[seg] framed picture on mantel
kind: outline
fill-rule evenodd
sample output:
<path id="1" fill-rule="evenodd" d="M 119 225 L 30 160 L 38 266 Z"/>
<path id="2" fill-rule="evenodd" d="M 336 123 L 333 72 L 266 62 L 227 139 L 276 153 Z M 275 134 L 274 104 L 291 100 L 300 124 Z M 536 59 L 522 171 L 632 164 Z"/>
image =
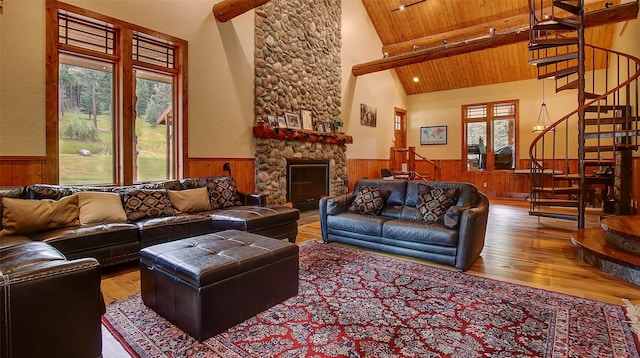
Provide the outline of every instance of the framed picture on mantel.
<path id="1" fill-rule="evenodd" d="M 302 123 L 302 129 L 309 130 L 314 130 L 313 126 L 312 113 L 310 110 L 302 109 L 300 111 L 300 115 Z"/>
<path id="2" fill-rule="evenodd" d="M 296 113 L 289 112 L 285 112 L 285 116 L 288 128 L 296 129 L 300 129 L 301 128 L 300 124 L 299 115 Z"/>

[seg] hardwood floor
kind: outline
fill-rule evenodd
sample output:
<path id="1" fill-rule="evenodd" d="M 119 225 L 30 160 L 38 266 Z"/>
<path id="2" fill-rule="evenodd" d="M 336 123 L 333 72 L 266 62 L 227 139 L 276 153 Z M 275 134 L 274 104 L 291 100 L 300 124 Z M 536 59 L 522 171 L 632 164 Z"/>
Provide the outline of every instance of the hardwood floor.
<path id="1" fill-rule="evenodd" d="M 485 245 L 481 256 L 467 273 L 473 275 L 539 288 L 619 305 L 623 304 L 621 299 L 626 298 L 635 304 L 640 304 L 640 287 L 600 271 L 579 260 L 576 256 L 576 247 L 571 244 L 570 235 L 576 228 L 575 222 L 552 219 L 541 219 L 539 224 L 537 218 L 528 215 L 528 204 L 522 199 L 502 199 L 492 198 Z M 126 297 L 140 290 L 138 267 L 135 263 L 105 269 L 103 273 L 102 290 L 106 302 Z M 296 242 L 300 244 L 310 240 L 321 240 L 320 221 L 305 213 L 304 224 L 300 225 Z M 597 227 L 600 211 L 588 211 L 587 227 Z M 452 270 L 453 268 L 421 260 L 413 260 L 428 265 L 433 265 Z"/>

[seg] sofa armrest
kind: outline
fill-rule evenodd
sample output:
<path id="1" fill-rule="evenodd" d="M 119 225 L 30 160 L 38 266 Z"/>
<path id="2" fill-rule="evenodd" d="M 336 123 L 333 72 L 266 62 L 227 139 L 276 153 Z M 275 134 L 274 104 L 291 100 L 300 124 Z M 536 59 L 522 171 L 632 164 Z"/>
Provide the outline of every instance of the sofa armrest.
<path id="1" fill-rule="evenodd" d="M 1 319 L 0 338 L 3 343 L 0 356 L 5 357 L 7 352 L 11 352 L 14 356 L 34 357 L 53 356 L 78 357 L 99 357 L 102 349 L 101 324 L 101 316 L 104 312 L 104 303 L 100 288 L 100 266 L 94 258 L 88 258 L 68 261 L 56 250 L 41 242 L 35 242 L 6 248 L 0 254 L 3 258 L 0 291 Z"/>
<path id="2" fill-rule="evenodd" d="M 474 262 L 481 252 L 484 246 L 485 236 L 489 210 L 489 202 L 486 196 L 479 192 L 479 199 L 476 206 L 463 211 L 459 225 L 459 236 L 456 259 L 456 268 L 461 271 L 467 270 Z"/>
<path id="3" fill-rule="evenodd" d="M 444 226 L 450 229 L 456 229 L 459 225 L 459 223 L 463 213 L 472 207 L 469 205 L 465 205 L 463 206 L 453 206 L 448 208 L 444 216 L 444 223 L 443 221 Z"/>
<path id="4" fill-rule="evenodd" d="M 253 193 L 238 192 L 242 205 L 253 206 L 266 206 L 267 204 L 267 198 L 265 194 Z"/>
<path id="5" fill-rule="evenodd" d="M 343 196 L 326 196 L 321 198 L 319 202 L 319 212 L 322 235 L 323 241 L 327 242 L 327 216 L 332 215 L 336 215 L 343 212 L 346 212 L 354 200 L 355 196 L 351 193 L 352 194 L 341 195 Z"/>

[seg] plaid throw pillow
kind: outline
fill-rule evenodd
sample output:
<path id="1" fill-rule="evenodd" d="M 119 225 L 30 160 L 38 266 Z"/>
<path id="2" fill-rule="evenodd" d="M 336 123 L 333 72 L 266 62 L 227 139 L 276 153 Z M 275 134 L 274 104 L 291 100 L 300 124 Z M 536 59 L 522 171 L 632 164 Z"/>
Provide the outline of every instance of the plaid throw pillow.
<path id="1" fill-rule="evenodd" d="M 378 215 L 381 211 L 390 192 L 382 189 L 362 186 L 348 211 L 354 213 L 369 215 Z"/>
<path id="2" fill-rule="evenodd" d="M 226 208 L 238 205 L 243 205 L 238 196 L 237 186 L 233 178 L 229 177 L 217 177 L 207 181 L 207 186 L 209 193 L 211 208 L 216 209 Z"/>
<path id="3" fill-rule="evenodd" d="M 133 189 L 125 193 L 123 198 L 125 213 L 129 222 L 133 222 L 148 218 L 155 218 L 175 215 L 169 196 L 166 190 Z"/>
<path id="4" fill-rule="evenodd" d="M 418 195 L 417 202 L 418 218 L 430 223 L 442 222 L 444 215 L 447 211 L 447 209 L 455 204 L 458 188 L 451 188 L 447 189 L 441 188 L 431 188 L 427 186 L 426 188 L 419 188 L 420 195 Z"/>

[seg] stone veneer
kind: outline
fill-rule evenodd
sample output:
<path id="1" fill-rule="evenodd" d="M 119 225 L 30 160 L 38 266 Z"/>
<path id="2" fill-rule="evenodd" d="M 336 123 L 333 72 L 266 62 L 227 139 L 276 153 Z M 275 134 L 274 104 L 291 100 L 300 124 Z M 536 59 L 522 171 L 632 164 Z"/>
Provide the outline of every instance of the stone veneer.
<path id="1" fill-rule="evenodd" d="M 327 121 L 340 114 L 341 100 L 341 0 L 273 0 L 255 10 L 255 123 L 262 121 L 268 123 L 267 116 L 283 116 L 285 112 L 299 113 L 301 109 L 312 110 L 314 120 Z M 330 161 L 330 194 L 346 192 L 345 186 L 346 160 L 346 145 L 315 142 L 255 138 L 256 191 L 267 196 L 269 204 L 282 204 L 286 202 L 286 158 L 309 159 L 325 159 Z"/>
<path id="2" fill-rule="evenodd" d="M 329 160 L 330 195 L 336 195 L 346 193 L 345 179 L 346 173 L 345 157 L 346 145 L 342 144 L 335 144 L 277 140 L 278 139 L 264 139 L 256 138 L 256 191 L 267 195 L 267 201 L 271 204 L 284 204 L 286 200 L 286 181 L 287 159 Z"/>

